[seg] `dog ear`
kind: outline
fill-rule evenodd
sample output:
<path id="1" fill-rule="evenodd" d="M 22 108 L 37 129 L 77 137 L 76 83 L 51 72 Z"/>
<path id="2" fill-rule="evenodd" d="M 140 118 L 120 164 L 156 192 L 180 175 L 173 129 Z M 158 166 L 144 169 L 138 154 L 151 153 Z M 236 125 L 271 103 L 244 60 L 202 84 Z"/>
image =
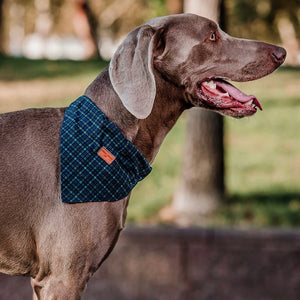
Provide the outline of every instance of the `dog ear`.
<path id="1" fill-rule="evenodd" d="M 151 113 L 156 93 L 156 89 L 155 78 L 153 72 L 153 48 L 155 31 L 150 25 L 143 25 L 130 33 L 117 50 L 111 60 L 109 67 L 109 74 L 112 85 L 114 89 L 120 98 L 123 104 L 129 112 L 139 119 L 144 119 Z"/>

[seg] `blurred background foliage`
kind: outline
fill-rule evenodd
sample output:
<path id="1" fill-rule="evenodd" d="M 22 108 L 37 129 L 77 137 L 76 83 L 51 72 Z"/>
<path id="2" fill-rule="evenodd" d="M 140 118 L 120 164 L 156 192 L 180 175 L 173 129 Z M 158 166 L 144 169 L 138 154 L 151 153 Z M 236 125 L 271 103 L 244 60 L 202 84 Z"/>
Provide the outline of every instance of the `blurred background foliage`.
<path id="1" fill-rule="evenodd" d="M 287 65 L 276 72 L 260 81 L 239 84 L 240 89 L 249 94 L 256 94 L 265 109 L 254 117 L 241 120 L 225 119 L 226 173 L 227 200 L 218 210 L 205 221 L 206 226 L 300 226 L 300 143 L 299 139 L 300 117 L 300 97 L 299 40 L 300 0 L 224 0 L 222 26 L 231 35 L 246 38 L 258 39 L 283 45 L 288 51 Z M 0 0 L 0 92 L 0 113 L 31 107 L 56 106 L 66 106 L 84 92 L 85 88 L 104 67 L 120 41 L 130 30 L 151 18 L 182 10 L 182 0 L 92 0 L 88 1 L 78 0 Z M 128 212 L 129 222 L 157 224 L 162 222 L 161 209 L 170 203 L 176 186 L 181 165 L 182 149 L 184 138 L 185 117 L 184 114 L 166 139 L 154 164 L 152 174 L 134 190 Z"/>
<path id="2" fill-rule="evenodd" d="M 0 51 L 5 54 L 19 56 L 25 55 L 32 58 L 51 57 L 51 48 L 53 58 L 67 57 L 66 53 L 59 53 L 58 48 L 66 47 L 71 43 L 78 48 L 84 46 L 84 50 L 78 50 L 78 59 L 88 58 L 97 54 L 97 47 L 104 58 L 109 58 L 119 42 L 129 31 L 151 18 L 171 13 L 181 12 L 183 8 L 183 0 L 67 0 L 0 0 Z M 289 52 L 289 64 L 299 64 L 298 50 L 300 7 L 300 0 L 224 0 L 221 25 L 229 34 L 240 37 L 264 40 L 283 44 L 287 49 L 292 46 L 293 50 Z M 32 49 L 45 47 L 47 44 L 48 51 Z"/>

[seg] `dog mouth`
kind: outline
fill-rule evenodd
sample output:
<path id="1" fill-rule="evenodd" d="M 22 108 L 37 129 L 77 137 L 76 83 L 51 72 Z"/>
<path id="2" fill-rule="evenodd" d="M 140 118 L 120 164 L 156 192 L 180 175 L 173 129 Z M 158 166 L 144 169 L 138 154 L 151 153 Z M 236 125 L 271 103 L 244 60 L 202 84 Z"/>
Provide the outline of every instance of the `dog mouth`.
<path id="1" fill-rule="evenodd" d="M 214 78 L 198 83 L 196 91 L 197 96 L 205 108 L 215 110 L 225 115 L 239 118 L 252 115 L 257 111 L 257 107 L 262 111 L 262 107 L 257 98 L 253 95 L 247 95 L 231 84 L 222 79 Z"/>

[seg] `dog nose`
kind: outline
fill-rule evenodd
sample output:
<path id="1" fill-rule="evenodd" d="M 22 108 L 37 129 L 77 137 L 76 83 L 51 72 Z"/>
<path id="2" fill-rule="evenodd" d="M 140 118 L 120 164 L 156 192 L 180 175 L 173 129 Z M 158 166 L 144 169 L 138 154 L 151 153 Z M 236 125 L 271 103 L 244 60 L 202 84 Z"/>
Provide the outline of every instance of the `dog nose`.
<path id="1" fill-rule="evenodd" d="M 284 61 L 286 57 L 286 53 L 287 54 L 285 49 L 281 47 L 276 47 L 274 51 L 272 53 L 273 60 L 277 63 L 282 64 Z"/>

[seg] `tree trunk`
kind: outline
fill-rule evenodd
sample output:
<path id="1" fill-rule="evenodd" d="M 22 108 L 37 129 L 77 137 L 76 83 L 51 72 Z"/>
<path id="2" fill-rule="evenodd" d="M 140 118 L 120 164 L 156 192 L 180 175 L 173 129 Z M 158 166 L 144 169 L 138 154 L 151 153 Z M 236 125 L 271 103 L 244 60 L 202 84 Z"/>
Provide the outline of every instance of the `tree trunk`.
<path id="1" fill-rule="evenodd" d="M 187 114 L 188 119 L 185 145 L 182 169 L 179 187 L 175 194 L 172 205 L 176 216 L 176 223 L 183 225 L 189 225 L 202 223 L 206 216 L 215 210 L 224 197 L 224 158 L 223 135 L 223 120 L 222 116 L 213 112 L 197 108 L 193 108 Z M 185 12 L 191 12 L 215 20 L 219 20 L 220 4 L 221 0 L 185 0 L 184 5 Z"/>
<path id="2" fill-rule="evenodd" d="M 2 0 L 0 0 L 0 54 L 3 54 L 4 52 L 4 31 L 3 26 L 4 28 L 3 23 L 3 7 L 4 1 Z"/>
<path id="3" fill-rule="evenodd" d="M 39 34 L 44 38 L 47 38 L 50 33 L 53 24 L 53 20 L 52 16 L 50 12 L 50 0 L 35 0 L 35 6 L 37 14 L 37 15 L 35 23 L 35 32 Z"/>
<path id="4" fill-rule="evenodd" d="M 219 21 L 220 13 L 220 8 L 221 0 L 184 0 L 184 12 L 197 14 L 204 17 L 208 18 L 217 22 Z"/>
<path id="5" fill-rule="evenodd" d="M 7 7 L 8 7 L 7 12 L 9 15 L 9 24 L 10 22 L 8 29 L 9 30 L 8 35 L 8 41 L 7 52 L 11 55 L 15 56 L 19 56 L 23 55 L 23 45 L 25 34 L 25 10 L 23 5 L 17 1 L 10 1 L 12 2 L 7 2 L 6 8 Z"/>
<path id="6" fill-rule="evenodd" d="M 99 47 L 98 42 L 99 41 L 98 34 L 98 20 L 96 16 L 92 12 L 90 5 L 90 1 L 86 0 L 77 0 L 74 2 L 75 10 L 73 16 L 73 25 L 75 32 L 77 36 L 81 41 L 84 46 L 85 54 L 84 59 L 88 59 L 95 56 L 100 57 Z"/>
<path id="7" fill-rule="evenodd" d="M 82 4 L 82 8 L 86 15 L 89 26 L 90 35 L 91 35 L 97 57 L 101 57 L 99 49 L 99 46 L 98 41 L 99 43 L 98 29 L 99 23 L 97 18 L 93 13 L 88 0 L 82 0 L 81 2 Z"/>
<path id="8" fill-rule="evenodd" d="M 289 65 L 295 66 L 299 65 L 298 57 L 299 49 L 299 43 L 297 39 L 295 30 L 293 24 L 287 16 L 283 16 L 279 18 L 278 17 L 277 26 L 278 30 L 283 46 L 287 51 L 288 55 L 286 59 L 285 63 Z"/>
<path id="9" fill-rule="evenodd" d="M 166 0 L 166 7 L 168 14 L 179 14 L 183 12 L 183 0 Z"/>

